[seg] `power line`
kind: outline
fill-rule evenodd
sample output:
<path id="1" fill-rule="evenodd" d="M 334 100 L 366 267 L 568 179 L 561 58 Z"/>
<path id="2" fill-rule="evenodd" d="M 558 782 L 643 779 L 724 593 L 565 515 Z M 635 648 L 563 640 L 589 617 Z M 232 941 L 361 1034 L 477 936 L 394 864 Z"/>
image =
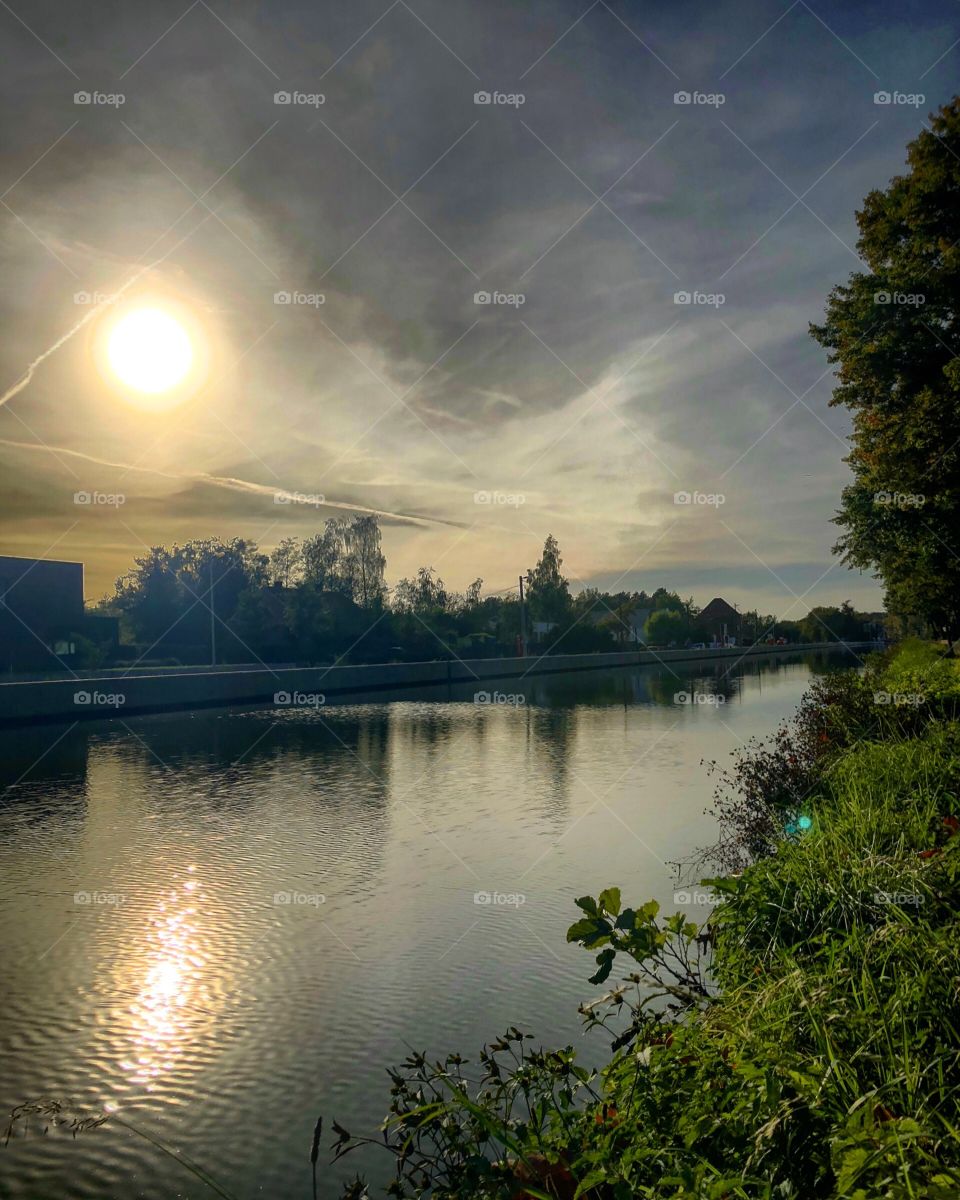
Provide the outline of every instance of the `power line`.
<path id="1" fill-rule="evenodd" d="M 518 590 L 519 584 L 514 584 L 497 591 L 493 591 L 482 594 L 478 599 L 483 599 L 505 594 L 505 593 Z"/>

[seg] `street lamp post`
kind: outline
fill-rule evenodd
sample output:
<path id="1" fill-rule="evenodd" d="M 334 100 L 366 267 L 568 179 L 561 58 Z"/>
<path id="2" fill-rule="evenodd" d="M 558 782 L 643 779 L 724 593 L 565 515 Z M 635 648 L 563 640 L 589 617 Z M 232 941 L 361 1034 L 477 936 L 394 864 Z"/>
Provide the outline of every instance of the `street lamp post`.
<path id="1" fill-rule="evenodd" d="M 525 657 L 527 653 L 526 618 L 523 585 L 523 576 L 521 575 L 519 580 L 520 629 L 521 656 Z"/>
<path id="2" fill-rule="evenodd" d="M 211 665 L 216 666 L 216 636 L 214 602 L 214 591 L 213 562 L 211 558 L 208 564 L 209 578 L 209 595 L 210 629 Z"/>

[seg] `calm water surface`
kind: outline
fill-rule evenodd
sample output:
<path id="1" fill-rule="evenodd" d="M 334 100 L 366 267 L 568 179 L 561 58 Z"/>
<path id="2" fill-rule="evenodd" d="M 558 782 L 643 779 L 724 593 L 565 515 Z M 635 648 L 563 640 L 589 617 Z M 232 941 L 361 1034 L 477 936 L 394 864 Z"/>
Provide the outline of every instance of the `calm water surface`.
<path id="1" fill-rule="evenodd" d="M 576 896 L 618 883 L 631 903 L 655 897 L 673 909 L 672 863 L 712 840 L 712 822 L 703 814 L 713 791 L 701 760 L 723 760 L 747 738 L 767 735 L 794 710 L 812 674 L 839 663 L 797 655 L 743 666 L 725 677 L 716 663 L 543 678 L 499 685 L 526 697 L 523 706 L 475 704 L 471 687 L 394 701 L 281 712 L 263 709 L 145 717 L 0 733 L 0 942 L 6 987 L 0 1015 L 0 1112 L 39 1097 L 69 1098 L 85 1113 L 113 1105 L 124 1119 L 200 1164 L 236 1198 L 310 1196 L 308 1153 L 313 1124 L 321 1111 L 354 1130 L 372 1131 L 390 1103 L 385 1068 L 417 1049 L 473 1052 L 512 1023 L 551 1044 L 575 1043 L 587 1064 L 602 1058 L 604 1043 L 582 1035 L 576 1005 L 590 994 L 591 958 L 563 941 Z M 18 1200 L 207 1197 L 213 1194 L 169 1157 L 126 1129 L 109 1125 L 79 1136 L 15 1137 L 0 1153 L 0 1195 Z M 375 1155 L 326 1178 L 324 1193 L 357 1168 L 375 1182 L 385 1167 Z M 676 705 L 679 691 L 724 695 L 724 704 Z M 524 902 L 476 903 L 495 892 Z"/>

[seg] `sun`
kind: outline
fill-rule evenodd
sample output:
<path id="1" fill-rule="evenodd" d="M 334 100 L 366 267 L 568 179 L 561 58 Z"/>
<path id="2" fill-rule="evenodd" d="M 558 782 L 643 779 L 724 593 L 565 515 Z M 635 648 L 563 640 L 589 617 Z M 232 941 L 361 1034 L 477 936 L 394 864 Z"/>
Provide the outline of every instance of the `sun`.
<path id="1" fill-rule="evenodd" d="M 112 371 L 121 382 L 136 391 L 155 398 L 170 392 L 186 379 L 194 364 L 194 349 L 190 336 L 182 323 L 164 309 L 153 307 L 141 307 L 128 312 L 118 320 L 109 333 L 106 349 L 107 360 Z"/>

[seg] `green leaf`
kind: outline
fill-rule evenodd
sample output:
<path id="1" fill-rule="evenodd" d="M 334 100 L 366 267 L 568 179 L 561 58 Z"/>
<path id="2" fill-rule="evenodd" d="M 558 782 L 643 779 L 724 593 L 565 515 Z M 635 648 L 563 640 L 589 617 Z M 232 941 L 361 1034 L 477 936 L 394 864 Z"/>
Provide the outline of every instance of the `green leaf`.
<path id="1" fill-rule="evenodd" d="M 610 940 L 612 928 L 608 922 L 601 918 L 583 918 L 568 929 L 566 937 L 567 942 L 582 942 L 586 948 L 593 948 Z"/>
<path id="2" fill-rule="evenodd" d="M 608 913 L 612 915 L 616 916 L 620 913 L 621 905 L 621 896 L 620 889 L 616 887 L 612 887 L 603 890 L 598 897 L 600 907 Z"/>
<path id="3" fill-rule="evenodd" d="M 589 916 L 596 917 L 600 916 L 597 901 L 589 896 L 584 896 L 576 899 L 575 904 L 584 912 Z"/>
<path id="4" fill-rule="evenodd" d="M 593 1168 L 579 1183 L 576 1190 L 575 1197 L 578 1198 L 591 1189 L 604 1182 L 607 1177 L 607 1172 L 605 1167 Z"/>
<path id="5" fill-rule="evenodd" d="M 597 972 L 589 978 L 589 982 L 596 985 L 604 982 L 609 975 L 616 956 L 616 950 L 609 948 L 600 953 L 596 959 L 598 966 Z"/>
<path id="6" fill-rule="evenodd" d="M 615 928 L 619 930 L 629 930 L 633 928 L 636 922 L 636 911 L 629 907 L 622 910 L 615 923 Z"/>
<path id="7" fill-rule="evenodd" d="M 860 1146 L 845 1152 L 842 1157 L 840 1169 L 837 1179 L 837 1189 L 840 1194 L 852 1187 L 860 1173 L 867 1163 L 869 1156 L 867 1150 Z"/>
<path id="8" fill-rule="evenodd" d="M 701 880 L 701 885 L 715 891 L 723 892 L 732 895 L 738 893 L 742 880 L 724 877 L 719 877 Z"/>

